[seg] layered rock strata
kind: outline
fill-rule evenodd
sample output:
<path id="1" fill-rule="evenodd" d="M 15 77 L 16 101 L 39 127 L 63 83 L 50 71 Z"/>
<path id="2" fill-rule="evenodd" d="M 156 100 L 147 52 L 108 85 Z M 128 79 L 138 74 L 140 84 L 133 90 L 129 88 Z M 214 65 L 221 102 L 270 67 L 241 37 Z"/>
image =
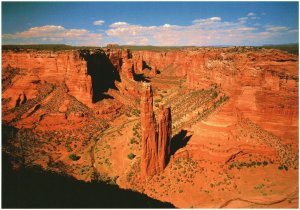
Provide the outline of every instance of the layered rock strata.
<path id="1" fill-rule="evenodd" d="M 171 138 L 172 134 L 171 116 L 171 112 L 170 108 L 164 108 L 161 106 L 159 111 L 158 118 L 158 122 L 156 121 L 155 116 L 153 110 L 153 95 L 150 83 L 143 83 L 143 87 L 141 101 L 141 120 L 142 142 L 142 148 L 143 150 L 141 164 L 141 171 L 143 177 L 147 176 L 151 176 L 159 173 L 164 170 L 170 155 Z"/>
<path id="2" fill-rule="evenodd" d="M 2 95 L 3 98 L 12 98 L 12 109 L 21 94 L 26 95 L 27 99 L 34 98 L 38 93 L 37 84 L 41 82 L 46 82 L 54 84 L 59 84 L 65 82 L 70 94 L 76 98 L 79 101 L 91 107 L 92 99 L 92 86 L 91 77 L 87 71 L 87 62 L 80 57 L 80 53 L 77 51 L 62 51 L 58 52 L 42 51 L 22 51 L 18 52 L 10 51 L 4 51 L 2 55 L 2 69 L 9 67 L 11 68 L 18 69 L 18 74 L 12 79 L 12 84 Z"/>

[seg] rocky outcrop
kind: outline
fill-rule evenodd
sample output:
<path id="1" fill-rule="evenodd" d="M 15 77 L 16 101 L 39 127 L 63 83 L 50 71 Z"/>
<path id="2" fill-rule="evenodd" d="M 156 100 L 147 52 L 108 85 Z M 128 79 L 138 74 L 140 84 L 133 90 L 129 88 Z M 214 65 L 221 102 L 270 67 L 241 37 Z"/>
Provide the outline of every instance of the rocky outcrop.
<path id="1" fill-rule="evenodd" d="M 142 142 L 142 150 L 141 171 L 143 177 L 147 176 L 151 176 L 159 173 L 165 169 L 170 154 L 171 132 L 172 128 L 171 123 L 171 111 L 169 107 L 164 109 L 161 105 L 158 116 L 158 124 L 156 121 L 153 110 L 153 95 L 150 83 L 143 83 L 143 87 L 141 101 L 141 120 Z"/>
<path id="2" fill-rule="evenodd" d="M 162 51 L 148 50 L 135 51 L 131 52 L 134 65 L 134 72 L 137 74 L 143 74 L 150 77 L 155 77 L 168 78 L 172 77 L 176 80 L 185 79 L 183 84 L 190 89 L 205 89 L 210 88 L 213 84 L 217 84 L 230 97 L 230 101 L 248 117 L 264 128 L 274 132 L 282 138 L 287 138 L 286 129 L 283 127 L 287 125 L 297 126 L 298 106 L 298 84 L 299 80 L 298 73 L 298 56 L 286 52 L 273 49 L 260 49 L 252 47 L 229 47 L 227 48 L 201 48 L 179 49 Z M 153 70 L 161 72 L 157 75 Z"/>
<path id="3" fill-rule="evenodd" d="M 40 82 L 46 82 L 54 84 L 59 84 L 65 82 L 68 88 L 70 94 L 74 96 L 78 100 L 87 105 L 90 106 L 92 102 L 92 89 L 91 76 L 88 74 L 86 61 L 80 57 L 80 53 L 77 51 L 62 51 L 58 52 L 42 51 L 22 51 L 18 52 L 10 51 L 3 51 L 2 56 L 2 70 L 9 66 L 11 68 L 18 69 L 18 75 L 13 79 L 11 87 L 4 92 L 2 98 L 12 98 L 15 102 L 19 95 L 24 93 L 30 98 L 34 98 L 38 92 L 36 84 Z"/>
<path id="4" fill-rule="evenodd" d="M 107 49 L 105 52 L 107 56 L 112 64 L 117 70 L 119 72 L 120 78 L 120 82 L 115 82 L 116 86 L 121 94 L 124 96 L 128 97 L 129 100 L 134 101 L 140 98 L 140 87 L 138 83 L 134 78 L 136 69 L 134 65 L 134 61 L 133 60 L 131 51 L 126 49 L 125 50 L 117 49 Z"/>
<path id="5" fill-rule="evenodd" d="M 165 168 L 167 163 L 169 160 L 169 156 L 171 152 L 171 147 L 170 142 L 171 144 L 172 130 L 172 124 L 171 111 L 170 107 L 165 108 L 161 105 L 160 108 L 158 118 L 158 131 L 157 129 L 158 145 L 158 167 L 159 171 L 161 171 Z"/>
<path id="6" fill-rule="evenodd" d="M 141 121 L 142 143 L 142 150 L 143 150 L 141 162 L 141 170 L 143 175 L 152 175 L 157 173 L 157 155 L 158 157 L 157 150 L 156 125 L 156 122 L 153 110 L 153 95 L 151 87 L 151 85 L 147 83 L 143 83 L 143 89 L 141 99 Z"/>
<path id="7" fill-rule="evenodd" d="M 285 89 L 286 91 L 288 89 L 294 92 L 297 91 L 298 85 L 298 76 L 295 75 L 298 64 L 298 59 L 296 55 L 292 55 L 282 51 L 266 49 L 257 50 L 253 48 L 232 47 L 234 48 L 216 49 L 200 49 L 190 56 L 191 60 L 187 73 L 187 84 L 190 89 L 204 88 L 212 83 L 221 84 L 223 89 L 229 92 L 239 89 L 246 86 L 251 87 L 261 87 L 266 90 L 277 91 Z"/>
<path id="8" fill-rule="evenodd" d="M 154 51 L 148 50 L 150 51 L 132 51 L 132 59 L 134 64 L 134 68 L 136 73 L 143 73 L 147 72 L 151 76 L 156 76 L 157 71 L 166 70 L 164 73 L 166 76 L 185 77 L 188 69 L 187 67 L 189 63 L 189 52 L 184 50 L 174 50 L 163 52 L 165 51 Z"/>

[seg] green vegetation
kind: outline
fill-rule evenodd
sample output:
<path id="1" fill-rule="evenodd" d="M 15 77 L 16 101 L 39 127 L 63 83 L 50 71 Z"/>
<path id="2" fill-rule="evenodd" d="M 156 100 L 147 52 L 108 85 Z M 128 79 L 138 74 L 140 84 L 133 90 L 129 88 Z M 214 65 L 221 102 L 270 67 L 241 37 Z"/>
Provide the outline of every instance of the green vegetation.
<path id="1" fill-rule="evenodd" d="M 80 159 L 82 157 L 75 155 L 77 154 L 70 154 L 69 157 L 71 160 L 76 161 Z"/>
<path id="2" fill-rule="evenodd" d="M 125 116 L 130 117 L 131 117 L 131 114 L 129 112 L 125 112 Z"/>
<path id="3" fill-rule="evenodd" d="M 262 189 L 265 185 L 263 184 L 264 183 L 260 184 L 254 187 L 254 188 L 258 190 L 258 189 Z"/>
<path id="4" fill-rule="evenodd" d="M 280 170 L 284 170 L 288 171 L 288 166 L 284 165 L 281 165 L 277 168 Z"/>
<path id="5" fill-rule="evenodd" d="M 269 162 L 265 160 L 263 162 L 257 161 L 258 162 L 254 161 L 251 161 L 250 159 L 250 162 L 234 162 L 229 165 L 229 168 L 230 170 L 235 167 L 238 169 L 240 169 L 244 167 L 251 168 L 249 167 L 263 166 L 267 166 Z M 279 171 L 280 170 L 281 170 L 284 169 L 284 166 L 280 166 L 280 169 L 279 168 L 278 166 Z M 271 164 L 271 161 L 270 162 Z"/>
<path id="6" fill-rule="evenodd" d="M 132 130 L 133 130 L 133 135 L 139 140 L 135 143 L 138 143 L 141 139 L 141 137 L 140 132 L 141 134 L 140 129 L 140 123 L 136 123 L 138 124 L 135 124 Z"/>
<path id="7" fill-rule="evenodd" d="M 156 103 L 160 103 L 161 101 L 161 99 L 157 99 L 153 101 Z"/>
<path id="8" fill-rule="evenodd" d="M 212 96 L 213 99 L 217 98 L 218 94 L 217 90 L 216 92 L 215 90 L 212 95 Z"/>
<path id="9" fill-rule="evenodd" d="M 130 140 L 130 144 L 138 144 L 138 143 L 134 137 L 133 136 Z"/>
<path id="10" fill-rule="evenodd" d="M 265 166 L 269 164 L 268 163 L 267 161 L 263 161 L 263 165 Z"/>
<path id="11" fill-rule="evenodd" d="M 280 45 L 264 45 L 258 48 L 276 49 L 288 52 L 292 54 L 294 54 L 298 55 L 299 54 L 298 50 L 299 52 L 299 45 L 297 44 L 284 44 Z"/>
<path id="12" fill-rule="evenodd" d="M 129 155 L 128 153 L 128 158 L 131 160 L 135 158 L 136 155 L 132 153 L 130 153 Z"/>
<path id="13" fill-rule="evenodd" d="M 137 117 L 141 116 L 140 115 L 140 110 L 136 109 L 133 109 L 132 112 L 132 114 L 136 116 Z"/>

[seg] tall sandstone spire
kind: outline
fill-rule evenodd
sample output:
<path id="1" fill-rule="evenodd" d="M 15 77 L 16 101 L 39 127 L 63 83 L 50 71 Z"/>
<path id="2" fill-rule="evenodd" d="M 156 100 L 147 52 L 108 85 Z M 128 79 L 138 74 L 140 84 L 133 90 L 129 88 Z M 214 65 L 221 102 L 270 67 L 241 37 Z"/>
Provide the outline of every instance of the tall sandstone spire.
<path id="1" fill-rule="evenodd" d="M 150 83 L 143 83 L 143 87 L 141 99 L 141 120 L 142 142 L 142 148 L 143 150 L 141 164 L 141 168 L 142 176 L 151 176 L 159 173 L 165 169 L 170 153 L 171 129 L 172 129 L 171 122 L 171 111 L 169 107 L 164 109 L 161 105 L 158 116 L 158 124 L 156 121 L 153 110 L 153 95 Z"/>
<path id="2" fill-rule="evenodd" d="M 170 107 L 165 108 L 161 105 L 160 108 L 158 118 L 157 136 L 158 138 L 157 142 L 158 144 L 158 164 L 159 172 L 164 170 L 169 159 L 170 154 L 171 150 L 170 146 L 172 134 L 172 126 L 171 111 Z"/>

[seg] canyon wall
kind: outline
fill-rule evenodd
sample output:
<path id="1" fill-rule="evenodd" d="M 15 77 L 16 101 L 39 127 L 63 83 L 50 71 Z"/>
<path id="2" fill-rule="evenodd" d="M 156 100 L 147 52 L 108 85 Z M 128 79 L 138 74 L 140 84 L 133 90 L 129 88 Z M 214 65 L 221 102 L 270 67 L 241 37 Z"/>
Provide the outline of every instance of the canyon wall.
<path id="1" fill-rule="evenodd" d="M 267 130 L 277 135 L 287 142 L 289 142 L 298 137 L 298 79 L 298 56 L 281 51 L 270 49 L 242 48 L 236 48 L 214 49 L 205 50 L 205 54 L 200 52 L 192 56 L 191 67 L 187 73 L 187 86 L 192 89 L 205 88 L 213 83 L 219 84 L 229 97 L 232 104 L 231 112 L 236 108 L 243 112 L 245 117 L 249 118 Z"/>
<path id="2" fill-rule="evenodd" d="M 270 49 L 260 49 L 248 47 L 233 47 L 229 48 L 200 48 L 178 49 L 162 51 L 146 50 L 133 51 L 121 49 L 113 49 L 97 50 L 100 52 L 87 51 L 84 57 L 81 51 L 63 51 L 57 52 L 29 50 L 25 51 L 2 51 L 2 69 L 9 67 L 21 69 L 12 80 L 10 86 L 3 91 L 3 99 L 11 98 L 10 107 L 14 107 L 19 99 L 24 98 L 29 99 L 33 98 L 38 94 L 37 83 L 46 82 L 56 84 L 65 83 L 71 95 L 81 102 L 91 107 L 93 102 L 100 100 L 103 93 L 114 87 L 120 95 L 125 97 L 124 101 L 132 101 L 137 104 L 141 94 L 141 87 L 138 76 L 139 74 L 152 77 L 171 77 L 179 79 L 187 78 L 185 84 L 189 89 L 198 89 L 207 88 L 213 84 L 217 84 L 221 87 L 234 103 L 235 108 L 240 110 L 248 117 L 278 135 L 284 136 L 295 135 L 288 132 L 284 128 L 285 124 L 292 125 L 294 130 L 298 125 L 298 56 L 281 51 Z M 269 122 L 276 122 L 276 125 Z"/>
<path id="3" fill-rule="evenodd" d="M 298 120 L 298 84 L 299 80 L 298 75 L 298 56 L 286 52 L 273 49 L 260 49 L 252 47 L 232 47 L 228 48 L 202 48 L 180 49 L 172 50 L 164 52 L 160 51 L 132 51 L 132 59 L 134 63 L 134 73 L 146 73 L 149 67 L 159 69 L 162 74 L 155 77 L 166 77 L 173 76 L 181 79 L 186 75 L 186 80 L 185 85 L 190 89 L 197 89 L 208 88 L 213 84 L 219 85 L 222 89 L 230 98 L 231 108 L 228 112 L 233 112 L 235 108 L 243 112 L 245 116 L 257 123 L 265 129 L 270 131 L 288 141 L 297 138 Z"/>
<path id="4" fill-rule="evenodd" d="M 186 76 L 188 69 L 188 65 L 191 59 L 186 55 L 188 55 L 187 51 L 183 50 L 172 50 L 170 51 L 133 51 L 132 56 L 134 67 L 136 73 L 144 73 L 144 69 L 150 69 L 152 76 L 156 75 L 157 71 L 165 71 L 166 75 L 167 76 L 182 77 Z"/>
<path id="5" fill-rule="evenodd" d="M 147 176 L 151 176 L 159 173 L 163 171 L 168 161 L 170 154 L 171 139 L 172 135 L 171 112 L 170 108 L 163 108 L 161 105 L 158 116 L 157 121 L 156 121 L 153 110 L 153 95 L 150 83 L 143 83 L 143 87 L 141 99 L 141 120 L 142 142 L 142 148 L 141 171 L 143 177 Z"/>
<path id="6" fill-rule="evenodd" d="M 19 97 L 24 95 L 29 99 L 34 98 L 38 95 L 37 83 L 43 83 L 45 82 L 57 85 L 65 83 L 68 89 L 70 95 L 74 96 L 77 100 L 92 108 L 92 104 L 103 98 L 103 93 L 108 91 L 111 88 L 117 88 L 121 94 L 130 96 L 135 99 L 139 98 L 139 91 L 138 84 L 134 79 L 134 70 L 132 57 L 129 50 L 118 50 L 111 52 L 105 52 L 101 50 L 62 51 L 57 52 L 47 51 L 25 50 L 27 51 L 3 51 L 2 56 L 2 69 L 18 69 L 18 72 L 13 79 L 9 88 L 3 92 L 3 98 L 11 98 L 10 108 L 14 107 Z"/>
<path id="7" fill-rule="evenodd" d="M 2 56 L 2 69 L 9 67 L 19 69 L 18 74 L 14 77 L 10 87 L 5 91 L 3 93 L 2 98 L 12 98 L 14 102 L 20 95 L 25 94 L 28 99 L 36 97 L 39 91 L 36 87 L 36 84 L 40 82 L 46 82 L 54 84 L 59 84 L 65 82 L 70 94 L 74 96 L 78 100 L 91 107 L 92 99 L 92 88 L 91 77 L 87 71 L 87 62 L 80 57 L 80 53 L 77 51 L 63 51 L 59 52 L 41 51 L 22 51 L 18 52 L 10 51 L 3 51 Z"/>
<path id="8" fill-rule="evenodd" d="M 297 56 L 282 51 L 251 48 L 237 48 L 211 49 L 202 49 L 191 55 L 191 60 L 189 68 L 187 72 L 187 83 L 190 88 L 201 88 L 211 83 L 217 83 L 222 85 L 222 88 L 229 91 L 234 90 L 238 87 L 246 86 L 255 87 L 259 86 L 265 89 L 277 91 L 280 90 L 290 90 L 295 91 L 298 87 L 298 77 L 297 72 L 298 60 Z"/>
<path id="9" fill-rule="evenodd" d="M 116 82 L 116 85 L 118 89 L 121 94 L 130 98 L 133 100 L 136 100 L 140 98 L 140 87 L 139 83 L 135 80 L 135 72 L 137 71 L 134 66 L 134 60 L 133 60 L 131 51 L 126 49 L 123 50 L 119 49 L 108 49 L 105 51 L 106 55 L 114 67 L 116 68 L 120 75 L 120 82 Z"/>

